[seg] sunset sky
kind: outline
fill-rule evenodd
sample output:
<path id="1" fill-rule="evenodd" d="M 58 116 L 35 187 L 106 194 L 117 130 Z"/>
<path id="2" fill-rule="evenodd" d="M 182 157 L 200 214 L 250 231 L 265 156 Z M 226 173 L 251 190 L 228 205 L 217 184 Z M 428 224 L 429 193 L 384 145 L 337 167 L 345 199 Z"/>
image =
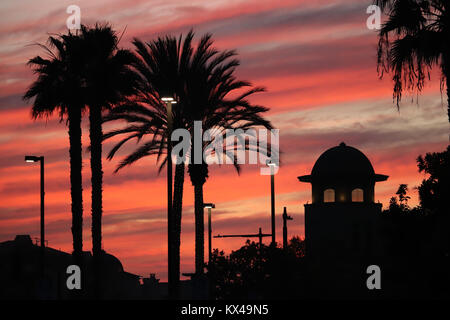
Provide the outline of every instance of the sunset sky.
<path id="1" fill-rule="evenodd" d="M 72 247 L 67 126 L 56 119 L 33 121 L 30 115 L 30 106 L 20 98 L 35 78 L 26 62 L 36 55 L 45 53 L 34 43 L 45 43 L 49 33 L 66 32 L 67 7 L 73 3 L 81 7 L 81 23 L 91 25 L 96 22 L 110 22 L 119 33 L 124 32 L 120 45 L 130 49 L 133 36 L 146 41 L 168 33 L 175 35 L 194 29 L 198 37 L 207 32 L 212 33 L 218 49 L 236 49 L 242 62 L 237 71 L 238 77 L 267 88 L 267 92 L 254 95 L 251 101 L 271 108 L 267 116 L 279 130 L 283 164 L 275 178 L 276 188 L 277 238 L 281 240 L 282 212 L 284 205 L 294 220 L 289 222 L 289 236 L 304 235 L 303 205 L 310 200 L 310 185 L 298 182 L 297 176 L 310 173 L 314 162 L 323 151 L 343 141 L 361 150 L 369 157 L 377 173 L 389 175 L 388 181 L 377 184 L 375 199 L 386 205 L 400 183 L 409 184 L 412 198 L 411 204 L 417 204 L 417 193 L 414 189 L 424 176 L 418 173 L 415 161 L 418 155 L 433 151 L 442 151 L 448 143 L 449 126 L 446 113 L 445 96 L 441 96 L 439 88 L 439 73 L 435 72 L 418 100 L 413 96 L 404 97 L 399 113 L 392 101 L 392 83 L 389 75 L 382 80 L 378 78 L 376 64 L 377 34 L 366 27 L 368 0 L 307 1 L 271 0 L 99 0 L 91 1 L 29 0 L 2 0 L 0 7 L 0 241 L 13 240 L 16 234 L 29 234 L 33 237 L 39 237 L 39 166 L 23 162 L 25 154 L 44 155 L 46 163 L 46 235 L 51 247 L 71 252 Z M 126 271 L 145 276 L 152 272 L 165 281 L 167 274 L 166 195 L 165 172 L 158 176 L 156 158 L 147 158 L 114 174 L 114 170 L 120 159 L 136 146 L 130 142 L 112 162 L 104 160 L 104 194 L 103 245 L 106 251 L 115 255 L 121 260 Z M 260 165 L 245 165 L 240 177 L 231 165 L 210 167 L 210 177 L 204 187 L 204 201 L 217 204 L 213 212 L 213 234 L 256 233 L 259 227 L 270 233 L 270 178 L 259 174 Z M 181 272 L 194 272 L 194 256 L 193 189 L 186 175 L 182 227 Z M 84 250 L 91 250 L 90 217 L 90 184 L 89 153 L 83 152 L 84 206 Z M 213 239 L 213 246 L 228 253 L 244 244 L 245 239 Z M 88 147 L 88 122 L 85 117 L 83 124 L 83 147 Z M 110 142 L 104 145 L 104 155 L 112 148 Z"/>

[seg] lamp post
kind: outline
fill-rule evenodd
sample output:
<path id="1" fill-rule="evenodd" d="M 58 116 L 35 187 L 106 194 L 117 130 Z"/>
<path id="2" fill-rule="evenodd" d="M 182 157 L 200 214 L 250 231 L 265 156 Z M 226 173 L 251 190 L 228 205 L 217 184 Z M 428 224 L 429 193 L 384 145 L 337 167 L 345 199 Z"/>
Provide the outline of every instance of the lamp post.
<path id="1" fill-rule="evenodd" d="M 40 162 L 40 231 L 41 237 L 40 235 L 41 258 L 41 270 L 42 276 L 44 273 L 44 269 L 45 235 L 45 227 L 44 212 L 45 204 L 44 200 L 45 196 L 44 185 L 44 156 L 31 156 L 27 155 L 29 156 L 25 156 L 25 162 L 31 163 Z"/>
<path id="2" fill-rule="evenodd" d="M 271 184 L 271 224 L 272 240 L 271 245 L 276 245 L 275 234 L 275 201 L 274 180 L 274 168 L 277 164 L 273 162 L 269 160 L 268 159 L 267 164 L 270 168 Z"/>
<path id="3" fill-rule="evenodd" d="M 41 232 L 40 244 L 42 248 L 45 247 L 45 238 L 44 217 L 44 194 L 45 196 L 44 187 L 44 157 L 42 156 L 25 156 L 25 161 L 29 163 L 40 162 L 40 234 Z"/>
<path id="4" fill-rule="evenodd" d="M 173 233 L 172 201 L 172 156 L 171 158 L 172 150 L 171 139 L 173 120 L 172 108 L 172 104 L 177 103 L 173 97 L 165 96 L 160 99 L 166 104 L 167 110 L 167 176 L 167 206 L 168 232 L 168 273 L 169 295 L 172 297 L 177 294 L 175 293 L 177 279 L 173 279 L 174 271 L 173 273 L 174 264 L 172 260 L 172 248 L 174 244 Z"/>
<path id="5" fill-rule="evenodd" d="M 212 234 L 211 215 L 211 209 L 214 208 L 215 208 L 215 204 L 211 203 L 204 203 L 204 208 L 207 208 L 208 210 L 208 250 L 209 252 L 208 257 L 208 261 L 209 265 L 211 263 L 212 255 Z"/>

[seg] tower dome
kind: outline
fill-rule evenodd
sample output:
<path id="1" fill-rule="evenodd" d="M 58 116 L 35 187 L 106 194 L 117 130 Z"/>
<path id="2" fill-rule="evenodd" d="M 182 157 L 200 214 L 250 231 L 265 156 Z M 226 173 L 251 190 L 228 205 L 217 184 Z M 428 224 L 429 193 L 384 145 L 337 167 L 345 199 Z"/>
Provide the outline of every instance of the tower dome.
<path id="1" fill-rule="evenodd" d="M 333 147 L 324 152 L 317 160 L 312 170 L 311 175 L 312 178 L 329 177 L 338 176 L 342 178 L 345 177 L 355 176 L 373 177 L 375 173 L 371 163 L 367 157 L 362 152 L 355 148 L 347 145 L 343 142 L 339 146 Z"/>
<path id="2" fill-rule="evenodd" d="M 301 176 L 297 178 L 303 182 L 308 182 L 312 184 L 312 197 L 313 203 L 334 202 L 374 202 L 374 186 L 375 182 L 387 180 L 388 176 L 376 174 L 370 160 L 361 151 L 342 142 L 337 146 L 331 148 L 322 153 L 315 163 L 310 175 Z"/>

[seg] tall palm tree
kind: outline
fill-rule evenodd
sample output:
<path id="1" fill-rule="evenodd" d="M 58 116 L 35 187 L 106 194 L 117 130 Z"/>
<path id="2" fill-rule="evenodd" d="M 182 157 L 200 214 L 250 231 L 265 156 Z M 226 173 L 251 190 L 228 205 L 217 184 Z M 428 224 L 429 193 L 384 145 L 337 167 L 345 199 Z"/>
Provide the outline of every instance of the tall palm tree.
<path id="1" fill-rule="evenodd" d="M 213 43 L 211 34 L 207 34 L 202 37 L 194 54 L 185 80 L 188 97 L 185 107 L 191 130 L 195 121 L 201 122 L 203 130 L 215 132 L 211 142 L 201 141 L 202 156 L 196 160 L 196 155 L 192 151 L 188 171 L 191 182 L 194 187 L 195 201 L 195 268 L 196 274 L 202 274 L 204 269 L 204 212 L 203 187 L 208 177 L 208 164 L 204 161 L 203 154 L 209 152 L 208 148 L 218 141 L 225 157 L 230 157 L 238 173 L 242 170 L 236 159 L 236 153 L 238 146 L 226 140 L 227 130 L 245 130 L 254 128 L 259 126 L 268 129 L 272 129 L 270 122 L 263 118 L 262 114 L 269 110 L 264 107 L 250 104 L 247 98 L 255 93 L 263 92 L 264 88 L 259 87 L 253 88 L 250 82 L 237 80 L 234 73 L 239 62 L 235 57 L 237 52 L 225 50 L 221 52 L 212 47 Z M 243 150 L 264 151 L 251 144 L 242 146 Z M 191 145 L 193 150 L 198 142 L 193 139 L 195 135 L 191 134 Z M 233 93 L 244 91 L 233 98 L 229 98 Z"/>
<path id="2" fill-rule="evenodd" d="M 270 123 L 261 118 L 259 114 L 266 111 L 266 108 L 250 105 L 245 98 L 254 93 L 263 91 L 262 87 L 251 89 L 234 99 L 226 99 L 226 95 L 232 91 L 251 86 L 248 82 L 236 81 L 233 74 L 234 68 L 239 64 L 237 60 L 231 58 L 236 54 L 232 51 L 219 52 L 211 47 L 211 35 L 205 35 L 194 50 L 192 46 L 194 32 L 189 32 L 182 43 L 182 37 L 177 40 L 172 37 L 160 38 L 152 42 L 145 44 L 138 40 L 134 42 L 140 59 L 137 67 L 143 78 L 143 87 L 139 101 L 113 110 L 108 120 L 124 119 L 130 124 L 127 128 L 111 132 L 106 138 L 119 134 L 130 134 L 112 149 L 110 157 L 126 142 L 135 138 L 139 140 L 145 135 L 152 135 L 152 139 L 122 161 L 118 169 L 130 164 L 144 156 L 155 154 L 161 155 L 162 142 L 167 141 L 166 110 L 159 101 L 160 92 L 172 92 L 179 98 L 174 112 L 174 128 L 186 128 L 192 132 L 194 121 L 202 121 L 205 129 L 214 129 L 223 134 L 225 129 L 240 128 L 245 129 L 259 124 L 271 129 Z M 190 165 L 189 169 L 192 182 L 196 191 L 196 270 L 203 270 L 203 185 L 208 174 L 206 162 L 199 165 Z M 171 269 L 177 274 L 171 279 L 179 279 L 179 253 L 181 226 L 182 196 L 184 177 L 184 163 L 176 166 L 173 206 L 176 236 L 174 241 L 175 269 Z M 195 145 L 193 139 L 190 145 Z M 205 143 L 202 150 L 207 148 Z M 154 137 L 161 135 L 159 139 Z"/>
<path id="3" fill-rule="evenodd" d="M 113 109 L 109 114 L 104 117 L 104 122 L 108 122 L 118 120 L 125 120 L 128 124 L 125 128 L 113 130 L 103 135 L 105 140 L 118 135 L 127 135 L 111 149 L 108 155 L 108 159 L 111 160 L 119 149 L 127 142 L 134 139 L 138 141 L 145 140 L 136 150 L 122 160 L 114 172 L 116 172 L 146 156 L 157 155 L 157 162 L 160 162 L 158 173 L 161 172 L 167 163 L 168 128 L 166 107 L 163 103 L 142 92 L 139 96 Z M 178 293 L 180 266 L 180 250 L 181 218 L 185 165 L 183 161 L 182 163 L 176 164 L 175 169 L 172 215 L 173 225 L 171 225 L 168 245 L 170 257 L 169 273 L 170 297 L 175 298 Z M 185 127 L 178 109 L 173 111 L 173 120 L 174 128 L 181 128 Z"/>
<path id="4" fill-rule="evenodd" d="M 145 136 L 151 137 L 150 141 L 142 144 L 138 149 L 123 160 L 118 167 L 116 171 L 135 162 L 145 156 L 157 154 L 159 161 L 164 153 L 167 153 L 167 147 L 171 142 L 168 138 L 167 110 L 165 104 L 160 100 L 163 96 L 168 94 L 177 98 L 178 102 L 172 113 L 173 117 L 173 129 L 182 128 L 188 128 L 183 115 L 184 101 L 178 95 L 183 89 L 183 75 L 188 67 L 189 59 L 192 49 L 191 43 L 193 35 L 189 34 L 182 43 L 183 38 L 177 39 L 171 37 L 159 38 L 146 44 L 136 38 L 134 42 L 137 53 L 135 66 L 140 75 L 140 84 L 139 93 L 132 99 L 112 110 L 104 121 L 111 121 L 121 119 L 128 122 L 129 126 L 124 129 L 110 132 L 104 135 L 104 139 L 123 134 L 130 134 L 111 150 L 108 156 L 110 160 L 122 145 L 128 141 L 135 138 L 139 141 Z M 172 224 L 168 234 L 169 260 L 168 271 L 169 285 L 169 296 L 174 297 L 178 296 L 180 272 L 180 246 L 182 201 L 185 165 L 182 163 L 175 166 L 174 190 L 172 202 Z M 167 162 L 167 154 L 158 168 L 160 172 Z"/>
<path id="5" fill-rule="evenodd" d="M 93 293 L 95 298 L 101 298 L 102 286 L 101 262 L 102 252 L 102 185 L 103 181 L 102 160 L 102 110 L 109 109 L 124 100 L 126 96 L 131 95 L 136 91 L 137 81 L 137 75 L 131 67 L 135 57 L 130 51 L 118 48 L 119 39 L 114 30 L 107 24 L 103 25 L 96 24 L 93 28 L 82 25 L 77 35 L 80 51 L 76 58 L 79 63 L 79 68 L 77 72 L 80 76 L 85 96 L 85 103 L 89 111 L 89 130 L 91 159 L 90 159 L 92 187 L 91 191 L 92 221 L 91 228 L 92 234 L 94 274 Z"/>
<path id="6" fill-rule="evenodd" d="M 135 58 L 133 54 L 128 50 L 118 48 L 119 38 L 114 30 L 108 25 L 102 25 L 96 24 L 93 28 L 81 26 L 80 36 L 84 50 L 80 58 L 84 63 L 81 71 L 87 94 L 86 100 L 89 110 L 90 147 L 91 157 L 92 207 L 92 231 L 93 253 L 97 257 L 102 251 L 102 233 L 101 229 L 102 211 L 102 185 L 103 181 L 102 160 L 102 141 L 103 137 L 102 126 L 102 111 L 110 109 L 115 105 L 123 101 L 126 97 L 135 93 L 137 88 L 137 81 L 138 77 L 132 67 Z"/>
<path id="7" fill-rule="evenodd" d="M 396 98 L 398 108 L 404 87 L 408 90 L 420 92 L 423 88 L 425 80 L 429 77 L 431 69 L 436 66 L 440 68 L 442 73 L 441 82 L 441 88 L 446 85 L 448 104 L 448 116 L 450 121 L 450 6 L 449 0 L 375 0 L 375 4 L 379 5 L 388 15 L 388 19 L 383 25 L 379 32 L 378 59 L 379 72 L 382 78 L 384 71 L 393 72 L 394 92 L 394 98 Z"/>
<path id="8" fill-rule="evenodd" d="M 48 37 L 48 45 L 41 45 L 47 54 L 48 58 L 37 56 L 29 60 L 28 64 L 33 67 L 34 72 L 38 77 L 22 97 L 27 101 L 33 98 L 32 116 L 34 119 L 43 117 L 47 118 L 57 111 L 62 122 L 65 118 L 69 127 L 68 131 L 70 147 L 69 151 L 70 159 L 70 184 L 72 220 L 73 252 L 76 263 L 80 263 L 83 243 L 82 238 L 83 213 L 82 196 L 82 142 L 81 119 L 85 104 L 86 93 L 80 73 L 80 60 L 78 59 L 81 48 L 77 36 L 69 32 L 69 34 Z"/>

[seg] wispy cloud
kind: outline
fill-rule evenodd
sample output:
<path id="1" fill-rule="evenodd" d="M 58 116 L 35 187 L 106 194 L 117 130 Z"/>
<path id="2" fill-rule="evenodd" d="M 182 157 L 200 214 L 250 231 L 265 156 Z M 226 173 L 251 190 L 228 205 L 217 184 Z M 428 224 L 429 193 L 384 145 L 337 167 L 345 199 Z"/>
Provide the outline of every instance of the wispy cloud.
<path id="1" fill-rule="evenodd" d="M 51 246 L 71 252 L 69 163 L 67 126 L 57 118 L 33 121 L 30 117 L 29 105 L 20 99 L 35 77 L 26 63 L 30 58 L 44 52 L 33 43 L 45 43 L 49 33 L 65 32 L 66 8 L 70 3 L 81 6 L 83 23 L 91 24 L 97 21 L 110 21 L 119 32 L 125 31 L 121 45 L 129 47 L 134 36 L 147 40 L 166 33 L 178 34 L 194 28 L 198 36 L 211 31 L 219 49 L 237 49 L 242 65 L 236 70 L 239 77 L 267 87 L 268 92 L 256 95 L 251 101 L 270 107 L 269 119 L 280 129 L 283 165 L 276 177 L 277 226 L 281 226 L 280 215 L 285 205 L 294 219 L 290 226 L 290 235 L 304 235 L 303 204 L 310 200 L 310 185 L 298 182 L 296 177 L 309 172 L 318 156 L 325 150 L 343 141 L 360 149 L 371 159 L 376 171 L 390 176 L 388 181 L 377 185 L 376 199 L 386 203 L 400 182 L 415 186 L 423 177 L 417 173 L 415 158 L 420 154 L 443 149 L 448 143 L 448 126 L 445 109 L 441 102 L 438 78 L 434 74 L 418 105 L 405 99 L 398 113 L 392 101 L 392 85 L 388 78 L 379 81 L 376 71 L 376 34 L 365 27 L 367 3 L 359 1 L 237 0 L 191 1 L 171 0 L 57 1 L 5 0 L 0 6 L 0 241 L 12 239 L 15 234 L 29 233 L 34 236 L 39 233 L 39 174 L 37 166 L 25 164 L 22 159 L 25 153 L 45 154 L 46 158 L 46 213 L 48 238 Z M 106 250 L 118 256 L 124 264 L 126 270 L 144 275 L 154 271 L 164 279 L 166 275 L 166 240 L 165 175 L 158 176 L 155 158 L 145 159 L 113 175 L 117 162 L 137 146 L 131 142 L 111 161 L 104 160 L 104 245 Z M 259 226 L 269 231 L 269 177 L 259 175 L 259 166 L 247 165 L 239 177 L 231 166 L 210 167 L 210 177 L 205 185 L 205 200 L 216 203 L 213 220 L 214 234 L 256 233 Z M 192 271 L 194 247 L 193 189 L 186 175 L 182 232 L 182 272 Z M 83 151 L 84 209 L 84 249 L 90 250 L 90 186 L 89 153 Z M 214 247 L 229 251 L 242 245 L 246 239 L 214 239 Z M 89 146 L 87 118 L 83 123 L 83 148 Z M 104 144 L 105 153 L 109 151 L 114 141 Z M 418 202 L 414 193 L 412 202 Z"/>

